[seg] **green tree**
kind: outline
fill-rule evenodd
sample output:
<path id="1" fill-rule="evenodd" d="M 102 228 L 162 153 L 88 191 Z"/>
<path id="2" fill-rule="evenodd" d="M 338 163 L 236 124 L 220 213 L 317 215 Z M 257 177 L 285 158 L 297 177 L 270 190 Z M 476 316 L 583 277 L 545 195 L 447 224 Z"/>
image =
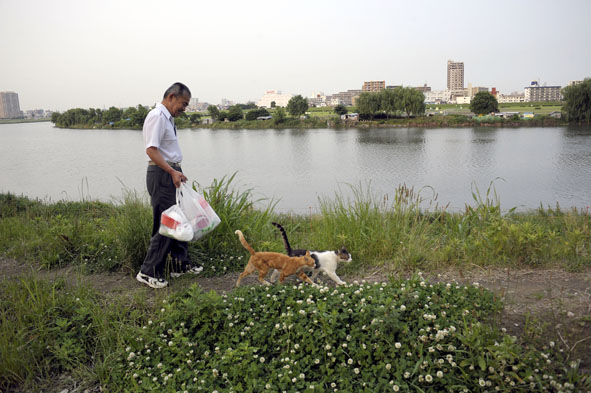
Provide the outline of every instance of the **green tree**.
<path id="1" fill-rule="evenodd" d="M 251 101 L 250 101 L 245 104 L 236 104 L 243 110 L 255 109 L 257 108 L 255 103 Z"/>
<path id="2" fill-rule="evenodd" d="M 306 112 L 308 108 L 308 104 L 307 100 L 300 95 L 296 95 L 290 99 L 287 105 L 287 111 L 294 117 L 298 117 L 302 115 Z"/>
<path id="3" fill-rule="evenodd" d="M 562 93 L 565 101 L 562 110 L 566 118 L 569 122 L 577 122 L 589 124 L 591 123 L 591 79 L 587 78 L 580 84 L 563 88 Z"/>
<path id="4" fill-rule="evenodd" d="M 485 114 L 498 111 L 498 102 L 494 96 L 487 92 L 478 92 L 472 99 L 470 105 L 470 110 L 474 113 L 478 115 Z"/>
<path id="5" fill-rule="evenodd" d="M 51 117 L 51 121 L 52 123 L 57 125 L 58 120 L 61 115 L 61 113 L 59 112 L 53 112 Z"/>
<path id="6" fill-rule="evenodd" d="M 380 104 L 380 109 L 386 113 L 389 118 L 391 114 L 396 114 L 397 111 L 401 110 L 402 105 L 401 101 L 402 93 L 402 88 L 399 87 L 393 90 L 391 89 L 384 89 L 379 92 Z"/>
<path id="7" fill-rule="evenodd" d="M 147 116 L 149 112 L 148 108 L 141 105 L 138 105 L 136 110 L 131 116 L 132 125 L 138 127 L 142 127 Z"/>
<path id="8" fill-rule="evenodd" d="M 342 104 L 339 104 L 334 107 L 334 112 L 339 115 L 344 115 L 348 113 L 348 110 L 346 106 Z"/>
<path id="9" fill-rule="evenodd" d="M 195 124 L 200 122 L 201 118 L 202 117 L 200 113 L 191 113 L 189 116 L 191 123 Z"/>
<path id="10" fill-rule="evenodd" d="M 222 110 L 223 111 L 219 111 L 218 115 L 217 120 L 223 121 L 229 117 L 228 111 Z"/>
<path id="11" fill-rule="evenodd" d="M 357 110 L 361 117 L 362 116 L 368 118 L 373 121 L 374 116 L 380 111 L 381 103 L 379 93 L 364 92 L 360 94 L 360 95 L 357 101 Z"/>
<path id="12" fill-rule="evenodd" d="M 236 121 L 244 119 L 243 118 L 243 111 L 240 105 L 234 105 L 229 108 L 228 113 L 228 120 L 232 122 Z"/>
<path id="13" fill-rule="evenodd" d="M 114 123 L 122 119 L 121 118 L 122 113 L 121 109 L 114 107 L 110 107 L 108 110 L 103 113 L 103 121 L 107 123 L 113 122 Z"/>
<path id="14" fill-rule="evenodd" d="M 209 114 L 213 120 L 220 120 L 219 118 L 220 112 L 217 106 L 213 105 L 209 105 L 207 109 Z M 222 118 L 221 120 L 223 120 Z"/>
<path id="15" fill-rule="evenodd" d="M 271 108 L 275 108 L 276 107 L 276 103 L 275 101 L 271 101 L 270 106 Z"/>
<path id="16" fill-rule="evenodd" d="M 136 114 L 137 111 L 135 107 L 129 107 L 124 110 L 121 115 L 122 119 L 130 119 L 131 121 L 132 116 Z"/>
<path id="17" fill-rule="evenodd" d="M 407 117 L 413 116 L 423 115 L 425 111 L 424 96 L 422 92 L 418 90 L 413 88 L 408 87 L 406 88 L 402 88 L 402 110 L 406 113 Z"/>
<path id="18" fill-rule="evenodd" d="M 264 116 L 269 116 L 269 112 L 268 110 L 264 108 L 259 108 L 261 109 L 255 109 L 250 111 L 246 113 L 245 118 L 247 120 L 255 120 L 259 117 Z"/>
<path id="19" fill-rule="evenodd" d="M 278 108 L 277 108 L 273 114 L 273 120 L 274 124 L 279 124 L 285 121 L 286 117 L 286 112 L 284 108 L 280 107 Z"/>

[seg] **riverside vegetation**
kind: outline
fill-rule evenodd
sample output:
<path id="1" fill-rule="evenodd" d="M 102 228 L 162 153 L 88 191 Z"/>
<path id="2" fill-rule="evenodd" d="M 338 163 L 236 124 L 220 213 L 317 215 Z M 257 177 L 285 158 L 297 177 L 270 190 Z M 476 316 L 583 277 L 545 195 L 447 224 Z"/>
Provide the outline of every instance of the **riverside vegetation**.
<path id="1" fill-rule="evenodd" d="M 465 111 L 461 105 L 430 105 L 430 112 L 426 114 L 426 107 L 423 93 L 415 89 L 402 87 L 391 90 L 387 89 L 376 93 L 364 92 L 359 96 L 355 107 L 347 108 L 339 104 L 334 108 L 309 108 L 306 99 L 299 95 L 292 98 L 285 109 L 280 107 L 270 109 L 258 108 L 253 103 L 233 105 L 226 110 L 221 110 L 213 105 L 209 106 L 207 114 L 201 113 L 182 114 L 174 120 L 178 128 L 251 129 L 371 127 L 455 127 L 500 126 L 518 127 L 525 126 L 558 126 L 570 123 L 589 124 L 591 109 L 591 80 L 587 79 L 584 83 L 564 89 L 566 103 L 550 103 L 504 104 L 499 106 L 495 97 L 485 92 L 479 93 Z M 51 120 L 57 127 L 74 128 L 100 128 L 141 129 L 149 108 L 139 105 L 122 110 L 114 107 L 104 111 L 99 109 L 71 109 L 63 113 L 54 113 Z M 516 113 L 509 118 L 494 116 L 481 116 L 498 111 L 499 107 L 515 111 L 523 111 L 535 113 L 535 117 L 525 119 Z M 350 111 L 358 111 L 358 118 L 353 120 L 340 118 Z M 563 112 L 561 119 L 550 116 L 549 106 Z M 210 121 L 203 125 L 202 120 L 206 115 Z M 480 115 L 474 117 L 470 111 Z"/>
<path id="2" fill-rule="evenodd" d="M 352 283 L 335 288 L 298 285 L 244 287 L 225 294 L 205 293 L 195 285 L 175 293 L 157 292 L 150 296 L 107 296 L 87 287 L 29 277 L 3 282 L 0 294 L 0 390 L 37 390 L 57 375 L 69 374 L 88 387 L 98 384 L 106 391 L 219 392 L 348 392 L 407 391 L 427 392 L 526 391 L 575 392 L 591 390 L 591 376 L 580 373 L 580 360 L 568 357 L 557 343 L 510 336 L 498 326 L 499 298 L 479 286 L 427 282 L 417 273 L 407 281 L 392 277 L 388 283 Z M 234 187 L 235 175 L 217 180 L 202 190 L 223 222 L 211 235 L 189 246 L 193 258 L 203 261 L 206 275 L 217 276 L 244 268 L 244 253 L 233 232 L 237 228 L 245 229 L 257 248 L 282 252 L 282 241 L 269 222 L 284 222 L 293 243 L 326 250 L 341 242 L 353 251 L 354 270 L 375 266 L 413 271 L 451 266 L 558 266 L 575 272 L 591 266 L 591 225 L 589 211 L 542 208 L 531 212 L 502 211 L 492 183 L 484 195 L 474 189 L 474 205 L 454 213 L 434 205 L 426 211 L 421 193 L 402 186 L 395 191 L 392 201 L 373 195 L 371 190 L 354 187 L 351 199 L 339 194 L 320 200 L 320 214 L 312 216 L 276 215 L 273 201 L 255 210 L 252 191 Z M 88 272 L 123 270 L 133 274 L 139 268 L 149 241 L 151 214 L 148 202 L 130 192 L 119 204 L 92 201 L 47 203 L 7 194 L 0 195 L 0 245 L 4 257 L 37 263 L 45 269 L 75 265 Z"/>

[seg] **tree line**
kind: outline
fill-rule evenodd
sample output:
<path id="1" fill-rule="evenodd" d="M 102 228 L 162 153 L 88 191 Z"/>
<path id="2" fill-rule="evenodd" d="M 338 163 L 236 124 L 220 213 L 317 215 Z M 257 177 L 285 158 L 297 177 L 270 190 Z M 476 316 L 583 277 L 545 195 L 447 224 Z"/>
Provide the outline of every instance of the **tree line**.
<path id="1" fill-rule="evenodd" d="M 563 112 L 569 122 L 573 122 L 591 124 L 591 78 L 585 78 L 583 82 L 576 85 L 566 87 L 561 91 L 565 100 L 565 104 L 563 106 Z"/>
<path id="2" fill-rule="evenodd" d="M 408 87 L 398 87 L 394 89 L 385 89 L 378 92 L 362 92 L 357 100 L 356 107 L 361 119 L 367 119 L 372 120 L 377 116 L 386 116 L 386 118 L 394 117 L 404 115 L 407 117 L 423 115 L 425 113 L 424 94 L 420 91 L 414 88 Z"/>
<path id="3" fill-rule="evenodd" d="M 111 107 L 106 110 L 97 109 L 93 108 L 87 109 L 78 108 L 70 109 L 62 113 L 56 111 L 52 115 L 51 120 L 57 127 L 71 127 L 76 126 L 101 127 L 109 125 L 117 127 L 141 128 L 150 109 L 139 104 L 137 107 L 131 107 L 123 110 L 115 107 Z"/>

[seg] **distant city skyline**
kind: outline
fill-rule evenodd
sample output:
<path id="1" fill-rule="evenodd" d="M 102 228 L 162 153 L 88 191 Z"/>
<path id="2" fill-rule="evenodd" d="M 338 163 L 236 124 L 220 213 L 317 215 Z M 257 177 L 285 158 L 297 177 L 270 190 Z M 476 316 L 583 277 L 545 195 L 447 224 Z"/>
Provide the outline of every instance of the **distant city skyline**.
<path id="1" fill-rule="evenodd" d="M 571 81 L 591 76 L 591 2 L 586 0 L 548 1 L 425 1 L 415 2 L 385 1 L 302 1 L 295 3 L 266 0 L 252 3 L 237 1 L 199 3 L 177 0 L 167 3 L 137 0 L 92 2 L 23 0 L 19 1 L 0 0 L 0 35 L 4 37 L 0 75 L 0 91 L 18 92 L 21 110 L 43 109 L 63 111 L 72 108 L 100 108 L 151 105 L 160 100 L 164 89 L 177 80 L 186 83 L 200 102 L 218 103 L 225 99 L 235 102 L 258 101 L 269 89 L 306 97 L 320 91 L 328 95 L 362 88 L 364 81 L 384 81 L 388 85 L 419 86 L 426 84 L 434 90 L 443 90 L 447 87 L 446 65 L 450 59 L 464 64 L 464 83 L 496 89 L 502 93 L 520 92 L 534 80 L 542 84 L 565 86 Z"/>

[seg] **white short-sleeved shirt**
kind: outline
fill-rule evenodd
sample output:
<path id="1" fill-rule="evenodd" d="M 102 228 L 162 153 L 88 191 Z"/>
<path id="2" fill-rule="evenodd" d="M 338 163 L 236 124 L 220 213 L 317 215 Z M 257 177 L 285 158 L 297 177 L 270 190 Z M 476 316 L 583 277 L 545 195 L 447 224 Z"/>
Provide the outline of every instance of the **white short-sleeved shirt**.
<path id="1" fill-rule="evenodd" d="M 157 147 L 165 161 L 176 162 L 180 163 L 183 159 L 175 130 L 173 117 L 163 104 L 158 103 L 155 108 L 150 111 L 145 119 L 143 126 L 143 136 L 146 149 L 150 147 Z M 147 160 L 150 160 L 149 155 Z"/>

